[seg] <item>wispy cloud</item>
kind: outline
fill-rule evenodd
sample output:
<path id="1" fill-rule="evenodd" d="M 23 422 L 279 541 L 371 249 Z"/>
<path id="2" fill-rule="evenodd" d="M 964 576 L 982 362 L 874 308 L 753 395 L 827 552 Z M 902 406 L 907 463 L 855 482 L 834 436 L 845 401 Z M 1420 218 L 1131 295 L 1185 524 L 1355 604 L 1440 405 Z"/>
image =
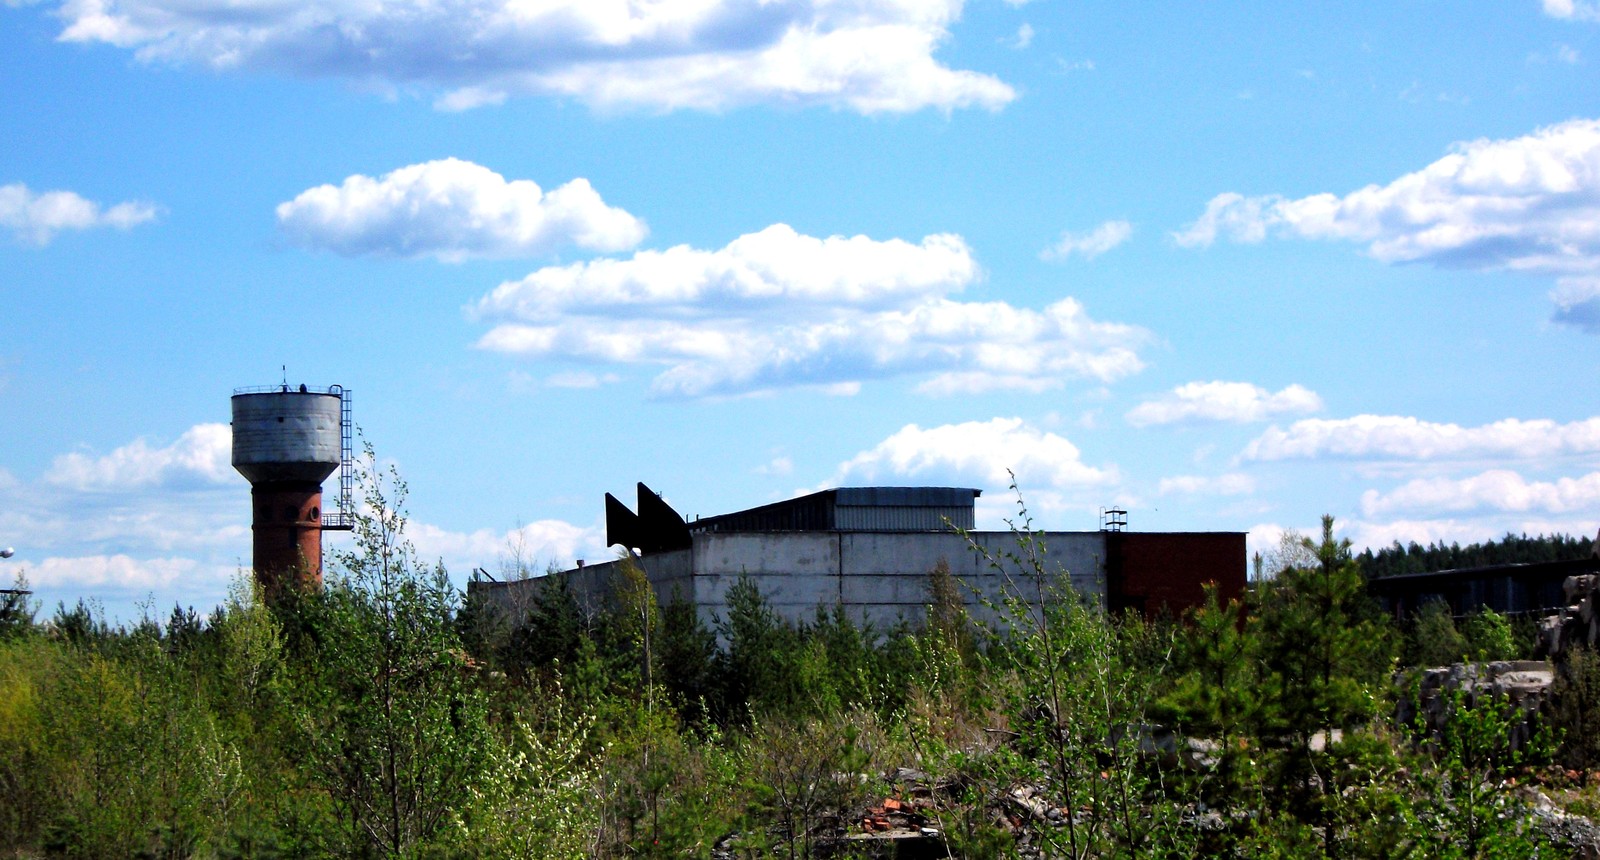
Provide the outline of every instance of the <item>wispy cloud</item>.
<path id="1" fill-rule="evenodd" d="M 45 479 L 53 485 L 81 491 L 121 491 L 163 486 L 206 485 L 224 485 L 243 481 L 231 466 L 231 430 L 227 424 L 209 423 L 194 426 L 169 445 L 154 448 L 143 438 L 99 457 L 77 452 L 57 456 Z"/>
<path id="2" fill-rule="evenodd" d="M 976 486 L 987 490 L 1003 490 L 1010 481 L 1010 472 L 1027 485 L 1055 489 L 1106 485 L 1119 479 L 1115 467 L 1095 467 L 1084 464 L 1080 450 L 1063 436 L 1036 428 L 1019 418 L 996 418 L 924 428 L 912 423 L 841 464 L 831 482 L 837 484 L 902 480 Z"/>
<path id="3" fill-rule="evenodd" d="M 1355 459 L 1367 458 L 1416 461 L 1491 458 L 1525 460 L 1600 452 L 1600 417 L 1563 424 L 1544 419 L 1534 420 L 1507 419 L 1474 428 L 1401 416 L 1360 415 L 1343 419 L 1304 419 L 1285 429 L 1273 426 L 1249 444 L 1241 455 L 1244 460 L 1285 460 L 1329 457 Z"/>
<path id="4" fill-rule="evenodd" d="M 1075 233 L 1065 230 L 1055 243 L 1041 252 L 1040 258 L 1052 261 L 1064 260 L 1075 255 L 1091 260 L 1117 247 L 1130 239 L 1133 232 L 1132 224 L 1123 220 L 1108 221 L 1085 233 Z"/>
<path id="5" fill-rule="evenodd" d="M 1167 477 L 1160 480 L 1157 492 L 1162 495 L 1220 495 L 1224 496 L 1247 495 L 1255 491 L 1255 480 L 1248 475 L 1237 473 L 1227 473 L 1220 475 L 1211 476 L 1201 475 L 1187 475 Z"/>
<path id="6" fill-rule="evenodd" d="M 1226 422 L 1241 423 L 1261 421 L 1280 414 L 1316 412 L 1323 408 L 1321 397 L 1297 383 L 1274 393 L 1262 387 L 1242 382 L 1211 381 L 1186 383 L 1159 397 L 1141 403 L 1126 414 L 1127 421 L 1136 426 L 1145 426 L 1187 422 Z"/>
<path id="7" fill-rule="evenodd" d="M 1589 0 L 1543 0 L 1542 6 L 1545 14 L 1554 18 L 1587 22 L 1600 22 L 1600 4 Z"/>
<path id="8" fill-rule="evenodd" d="M 1577 517 L 1553 519 L 1549 518 L 1508 516 L 1469 517 L 1405 518 L 1390 520 L 1351 520 L 1344 523 L 1344 531 L 1357 549 L 1367 548 L 1380 549 L 1398 543 L 1404 546 L 1414 542 L 1423 545 L 1434 543 L 1445 545 L 1454 543 L 1465 544 L 1495 540 L 1507 534 L 1593 534 L 1598 521 L 1593 518 Z"/>

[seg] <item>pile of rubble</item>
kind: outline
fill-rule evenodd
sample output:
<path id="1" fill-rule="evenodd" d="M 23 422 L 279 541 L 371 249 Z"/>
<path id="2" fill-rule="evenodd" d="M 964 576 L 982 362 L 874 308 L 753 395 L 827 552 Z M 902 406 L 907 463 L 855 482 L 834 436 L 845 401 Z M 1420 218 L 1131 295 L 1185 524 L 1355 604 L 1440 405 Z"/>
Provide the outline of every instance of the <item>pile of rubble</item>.
<path id="1" fill-rule="evenodd" d="M 1588 574 L 1567 577 L 1563 584 L 1565 608 L 1542 619 L 1539 627 L 1536 654 L 1554 660 L 1578 646 L 1585 646 L 1592 649 L 1600 644 L 1600 576 Z"/>
<path id="2" fill-rule="evenodd" d="M 946 857 L 949 852 L 932 816 L 934 801 L 927 792 L 908 792 L 906 797 L 889 796 L 868 808 L 844 839 L 850 855 L 889 856 L 897 858 Z"/>
<path id="3" fill-rule="evenodd" d="M 1521 713 L 1523 719 L 1513 727 L 1510 741 L 1513 749 L 1521 749 L 1531 737 L 1536 717 L 1548 707 L 1554 675 L 1552 664 L 1542 661 L 1496 661 L 1484 663 L 1468 663 L 1421 670 L 1416 697 L 1400 695 L 1397 707 L 1397 717 L 1400 725 L 1416 725 L 1419 719 L 1435 736 L 1444 729 L 1450 718 L 1459 694 L 1459 703 L 1469 709 L 1489 700 L 1504 701 Z"/>

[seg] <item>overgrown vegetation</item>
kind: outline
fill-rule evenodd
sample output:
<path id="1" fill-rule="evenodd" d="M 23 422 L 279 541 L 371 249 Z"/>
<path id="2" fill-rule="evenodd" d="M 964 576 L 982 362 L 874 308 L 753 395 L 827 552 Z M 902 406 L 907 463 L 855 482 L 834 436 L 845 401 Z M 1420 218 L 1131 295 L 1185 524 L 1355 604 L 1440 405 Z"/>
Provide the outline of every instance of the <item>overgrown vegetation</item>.
<path id="1" fill-rule="evenodd" d="M 325 591 L 268 607 L 243 584 L 208 617 L 177 609 L 166 622 L 111 628 L 92 606 L 62 607 L 41 623 L 25 603 L 0 608 L 0 851 L 15 856 L 107 857 L 797 857 L 870 853 L 866 842 L 843 843 L 893 797 L 934 832 L 940 857 L 1556 857 L 1521 787 L 1551 760 L 1590 767 L 1600 671 L 1584 652 L 1564 682 L 1571 692 L 1555 721 L 1567 729 L 1565 746 L 1506 744 L 1512 714 L 1494 700 L 1453 699 L 1455 718 L 1445 733 L 1395 721 L 1396 671 L 1407 665 L 1516 656 L 1506 620 L 1488 614 L 1457 622 L 1433 607 L 1400 629 L 1366 603 L 1360 566 L 1326 520 L 1320 541 L 1295 539 L 1282 555 L 1296 560 L 1236 599 L 1215 592 L 1178 624 L 1107 614 L 1050 568 L 1022 510 L 1013 551 L 987 561 L 1013 573 L 1014 590 L 996 603 L 973 602 L 945 564 L 930 572 L 926 615 L 885 630 L 858 625 L 842 607 L 822 607 L 803 625 L 784 622 L 748 580 L 731 587 L 721 615 L 707 619 L 679 600 L 661 605 L 638 570 L 626 571 L 617 607 L 593 616 L 552 576 L 517 625 L 463 602 L 441 568 L 423 564 L 403 539 L 405 486 L 392 474 L 376 475 L 367 463 L 368 510 L 353 551 L 337 559 Z"/>

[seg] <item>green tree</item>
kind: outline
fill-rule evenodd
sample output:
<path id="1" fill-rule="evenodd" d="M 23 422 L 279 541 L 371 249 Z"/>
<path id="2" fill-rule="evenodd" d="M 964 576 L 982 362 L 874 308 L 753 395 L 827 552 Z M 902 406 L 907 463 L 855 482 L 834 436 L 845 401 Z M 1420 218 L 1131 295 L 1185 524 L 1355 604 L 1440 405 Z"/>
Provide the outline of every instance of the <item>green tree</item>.
<path id="1" fill-rule="evenodd" d="M 564 576 L 546 576 L 538 586 L 536 595 L 523 623 L 513 626 L 501 658 L 502 665 L 518 675 L 556 663 L 569 666 L 576 660 L 585 635 L 583 614 L 576 597 Z"/>
<path id="2" fill-rule="evenodd" d="M 1178 633 L 1173 661 L 1173 686 L 1162 703 L 1184 726 L 1208 733 L 1215 732 L 1226 741 L 1250 725 L 1259 703 L 1256 642 L 1245 630 L 1246 614 L 1244 606 L 1236 599 L 1223 604 L 1214 583 L 1205 585 L 1205 603 L 1185 614 L 1186 623 Z"/>
<path id="3" fill-rule="evenodd" d="M 1564 652 L 1558 663 L 1552 690 L 1552 724 L 1561 735 L 1561 757 L 1567 767 L 1587 770 L 1600 765 L 1600 655 L 1588 647 L 1577 647 Z"/>
<path id="4" fill-rule="evenodd" d="M 1350 559 L 1350 541 L 1335 539 L 1333 516 L 1323 516 L 1321 541 L 1303 539 L 1302 546 L 1316 560 L 1313 566 L 1288 568 L 1263 586 L 1254 626 L 1260 642 L 1274 713 L 1267 715 L 1267 730 L 1296 737 L 1302 742 L 1321 729 L 1352 726 L 1376 714 L 1384 677 L 1390 661 L 1391 631 L 1365 603 L 1364 582 L 1359 569 Z"/>
<path id="5" fill-rule="evenodd" d="M 32 632 L 37 603 L 30 599 L 27 579 L 24 572 L 17 572 L 12 587 L 0 596 L 0 641 Z"/>
<path id="6" fill-rule="evenodd" d="M 1456 627 L 1449 605 L 1441 600 L 1434 600 L 1426 603 L 1413 618 L 1406 645 L 1405 656 L 1406 662 L 1411 665 L 1429 667 L 1446 665 L 1467 659 L 1471 649 L 1467 639 Z"/>
<path id="7" fill-rule="evenodd" d="M 661 634 L 658 645 L 660 678 L 674 705 L 689 723 L 703 722 L 709 715 L 707 711 L 708 702 L 714 696 L 712 672 L 717 652 L 716 634 L 704 624 L 695 605 L 676 594 L 662 610 Z"/>
<path id="8" fill-rule="evenodd" d="M 1513 858 L 1543 856 L 1538 834 L 1532 829 L 1527 802 L 1504 777 L 1522 765 L 1548 761 L 1552 747 L 1548 730 L 1537 723 L 1530 738 L 1521 745 L 1512 743 L 1513 730 L 1529 716 L 1503 697 L 1462 689 L 1442 690 L 1450 712 L 1429 742 L 1438 765 L 1425 789 L 1434 802 L 1427 804 L 1432 857 Z M 1425 721 L 1419 713 L 1417 731 L 1427 733 Z"/>
<path id="9" fill-rule="evenodd" d="M 450 823 L 449 812 L 466 804 L 484 761 L 487 738 L 484 696 L 473 684 L 454 620 L 460 597 L 441 566 L 424 567 L 404 537 L 406 485 L 392 468 L 380 475 L 368 445 L 360 475 L 367 505 L 356 517 L 354 550 L 338 555 L 338 571 L 321 597 L 305 600 L 302 609 L 311 613 L 316 645 L 299 663 L 300 677 L 294 679 L 298 722 L 312 778 L 328 792 L 350 830 L 351 851 L 366 856 L 413 857 Z"/>
<path id="10" fill-rule="evenodd" d="M 742 722 L 754 713 L 758 716 L 769 708 L 793 709 L 796 703 L 806 702 L 806 691 L 799 688 L 794 671 L 794 656 L 800 642 L 796 631 L 771 608 L 753 580 L 742 575 L 726 592 L 726 618 L 717 618 L 716 629 L 724 646 L 718 657 L 719 700 L 717 710 L 719 722 Z"/>
<path id="11" fill-rule="evenodd" d="M 1517 639 L 1509 620 L 1503 615 L 1488 607 L 1483 607 L 1467 617 L 1463 632 L 1471 658 L 1478 661 L 1514 660 L 1524 649 L 1518 647 Z"/>
<path id="12" fill-rule="evenodd" d="M 553 688 L 547 717 L 538 727 L 518 719 L 512 724 L 509 739 L 494 739 L 485 750 L 486 768 L 483 778 L 469 790 L 469 801 L 451 812 L 458 844 L 466 856 L 498 860 L 574 860 L 595 855 L 596 834 L 600 827 L 600 805 L 595 798 L 601 787 L 598 770 L 584 750 L 594 723 L 593 717 L 568 713 L 563 706 L 560 687 Z"/>

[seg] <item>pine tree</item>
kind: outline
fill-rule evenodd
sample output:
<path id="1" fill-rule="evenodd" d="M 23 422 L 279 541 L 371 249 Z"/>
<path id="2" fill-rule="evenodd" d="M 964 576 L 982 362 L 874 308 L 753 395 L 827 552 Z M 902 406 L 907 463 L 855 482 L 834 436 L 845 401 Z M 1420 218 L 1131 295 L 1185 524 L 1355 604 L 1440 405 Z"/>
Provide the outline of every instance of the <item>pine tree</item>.
<path id="1" fill-rule="evenodd" d="M 1260 612 L 1253 625 L 1261 640 L 1263 665 L 1269 676 L 1267 687 L 1274 714 L 1265 728 L 1303 739 L 1324 728 L 1349 726 L 1371 716 L 1388 661 L 1389 629 L 1363 606 L 1365 599 L 1363 575 L 1351 558 L 1349 540 L 1336 540 L 1333 535 L 1334 517 L 1324 515 L 1321 541 L 1304 540 L 1303 546 L 1316 561 L 1312 566 L 1288 568 L 1263 588 Z"/>

